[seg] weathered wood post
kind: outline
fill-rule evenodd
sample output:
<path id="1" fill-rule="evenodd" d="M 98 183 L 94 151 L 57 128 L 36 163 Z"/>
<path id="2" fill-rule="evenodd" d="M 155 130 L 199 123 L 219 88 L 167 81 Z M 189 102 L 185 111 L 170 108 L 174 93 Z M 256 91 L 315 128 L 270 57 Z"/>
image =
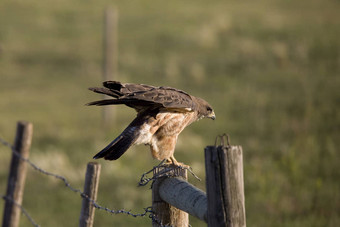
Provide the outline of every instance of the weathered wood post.
<path id="1" fill-rule="evenodd" d="M 243 169 L 243 163 L 242 146 L 227 146 L 229 147 L 221 146 L 207 146 L 205 150 L 206 178 L 208 205 L 208 227 L 245 227 L 246 225 L 244 192 Z"/>
<path id="2" fill-rule="evenodd" d="M 87 198 L 83 198 L 82 203 L 82 205 L 80 217 L 79 227 L 93 227 L 94 217 L 95 208 L 92 203 L 89 199 L 96 201 L 100 175 L 101 165 L 97 163 L 93 162 L 89 162 L 91 163 L 88 163 L 85 177 L 84 194 L 88 196 Z"/>
<path id="3" fill-rule="evenodd" d="M 163 200 L 162 199 L 159 191 L 163 181 L 169 177 L 173 176 L 177 176 L 183 178 L 181 179 L 187 180 L 187 170 L 174 167 L 170 166 L 168 167 L 160 166 L 155 168 L 153 172 L 154 176 L 159 176 L 164 173 L 171 176 L 164 176 L 156 179 L 153 184 L 152 191 L 152 209 L 155 215 L 157 221 L 162 223 L 153 222 L 152 226 L 157 227 L 162 226 L 159 224 L 165 225 L 169 225 L 179 227 L 188 227 L 189 223 L 189 218 L 187 213 L 171 205 Z"/>
<path id="4" fill-rule="evenodd" d="M 107 8 L 104 14 L 104 21 L 103 44 L 103 79 L 104 81 L 116 79 L 118 70 L 118 11 L 113 8 Z M 103 110 L 103 122 L 104 126 L 112 122 L 112 120 L 114 117 L 114 109 L 104 105 Z"/>
<path id="5" fill-rule="evenodd" d="M 29 152 L 31 144 L 33 131 L 33 125 L 28 122 L 24 122 L 20 121 L 17 125 L 16 137 L 13 149 L 11 162 L 9 175 L 7 187 L 6 200 L 4 209 L 3 222 L 2 227 L 15 227 L 19 226 L 21 210 L 18 205 L 22 204 L 27 168 L 27 164 L 22 158 L 27 159 L 29 156 Z M 19 155 L 22 157 L 21 159 Z"/>

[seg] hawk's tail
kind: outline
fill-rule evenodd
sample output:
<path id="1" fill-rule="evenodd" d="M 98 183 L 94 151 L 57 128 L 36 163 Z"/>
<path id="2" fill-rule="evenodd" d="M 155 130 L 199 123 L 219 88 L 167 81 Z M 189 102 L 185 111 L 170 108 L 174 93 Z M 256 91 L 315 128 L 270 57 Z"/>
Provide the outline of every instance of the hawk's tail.
<path id="1" fill-rule="evenodd" d="M 96 159 L 103 158 L 106 160 L 115 160 L 122 156 L 128 149 L 134 143 L 138 137 L 139 133 L 139 131 L 136 127 L 130 126 L 128 126 L 121 134 L 120 136 L 119 136 L 101 151 L 92 158 Z"/>

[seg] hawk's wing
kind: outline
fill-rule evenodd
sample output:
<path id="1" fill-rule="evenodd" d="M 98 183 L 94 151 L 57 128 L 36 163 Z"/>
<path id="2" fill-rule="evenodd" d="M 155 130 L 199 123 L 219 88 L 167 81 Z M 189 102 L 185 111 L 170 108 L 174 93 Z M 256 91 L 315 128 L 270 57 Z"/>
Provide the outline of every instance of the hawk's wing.
<path id="1" fill-rule="evenodd" d="M 111 99 L 101 100 L 89 103 L 88 105 L 107 105 L 124 104 L 130 107 L 134 108 L 138 111 L 148 108 L 152 107 L 157 108 L 176 109 L 178 111 L 191 111 L 195 109 L 195 104 L 193 101 L 191 96 L 185 92 L 174 88 L 166 87 L 156 87 L 148 85 L 140 84 L 132 84 L 128 83 L 124 84 L 114 81 L 107 81 L 103 83 L 104 87 L 102 88 L 91 88 L 89 89 L 95 92 L 105 94 L 115 98 L 116 99 Z"/>

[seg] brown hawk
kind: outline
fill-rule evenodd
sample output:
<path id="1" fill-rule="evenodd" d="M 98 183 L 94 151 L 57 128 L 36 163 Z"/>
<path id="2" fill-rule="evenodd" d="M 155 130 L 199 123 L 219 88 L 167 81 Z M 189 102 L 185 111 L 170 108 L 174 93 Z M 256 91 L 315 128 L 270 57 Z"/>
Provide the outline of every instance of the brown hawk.
<path id="1" fill-rule="evenodd" d="M 119 136 L 115 139 L 101 151 L 93 157 L 94 159 L 103 158 L 107 160 L 115 160 L 122 156 L 131 145 L 140 144 L 150 145 L 152 156 L 159 160 L 166 160 L 176 165 L 179 164 L 174 157 L 174 153 L 177 137 L 184 128 L 190 124 L 205 117 L 215 119 L 215 115 L 211 106 L 203 99 L 190 95 L 183 91 L 169 87 L 158 87 L 142 84 L 122 83 L 115 81 L 105 81 L 102 88 L 93 87 L 88 89 L 94 92 L 104 94 L 112 97 L 115 99 L 107 99 L 91 102 L 87 104 L 100 106 L 105 105 L 113 105 L 124 104 L 129 107 L 134 108 L 137 112 L 137 116 Z"/>

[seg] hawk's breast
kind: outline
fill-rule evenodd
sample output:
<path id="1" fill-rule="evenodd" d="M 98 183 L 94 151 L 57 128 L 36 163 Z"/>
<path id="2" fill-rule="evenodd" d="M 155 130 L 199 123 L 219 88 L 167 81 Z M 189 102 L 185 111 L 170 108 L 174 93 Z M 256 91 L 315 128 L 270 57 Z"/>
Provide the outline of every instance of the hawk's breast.
<path id="1" fill-rule="evenodd" d="M 157 139 L 161 139 L 170 136 L 177 136 L 185 127 L 191 123 L 196 120 L 194 112 L 160 112 L 155 117 L 151 117 L 146 120 L 145 121 L 140 128 L 139 136 L 135 143 L 136 144 L 151 144 L 152 137 L 157 137 Z"/>

